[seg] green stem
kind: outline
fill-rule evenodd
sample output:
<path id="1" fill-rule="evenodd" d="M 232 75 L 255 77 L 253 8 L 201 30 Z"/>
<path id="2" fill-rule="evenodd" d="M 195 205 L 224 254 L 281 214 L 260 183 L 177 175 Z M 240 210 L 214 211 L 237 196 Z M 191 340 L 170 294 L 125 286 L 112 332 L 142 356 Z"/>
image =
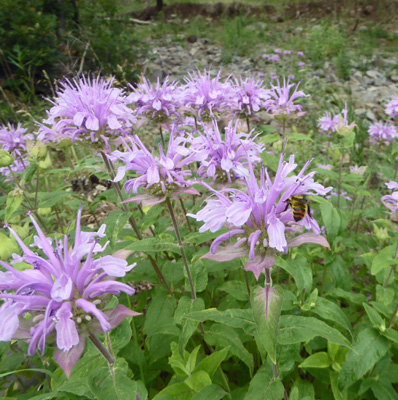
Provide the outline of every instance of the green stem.
<path id="1" fill-rule="evenodd" d="M 174 295 L 173 294 L 165 278 L 154 259 L 151 255 L 147 254 L 147 256 L 153 267 L 157 275 L 160 282 L 163 282 L 166 288 L 170 295 Z M 140 240 L 144 239 L 140 232 L 133 214 L 131 213 L 129 217 L 129 221 L 138 239 Z M 113 172 L 106 156 L 102 151 L 101 155 L 112 181 L 114 180 Z M 124 199 L 119 186 L 116 182 L 112 182 L 115 190 L 122 202 L 124 201 Z M 128 208 L 127 208 L 126 204 L 122 203 L 122 207 L 125 212 L 129 212 Z"/>
<path id="2" fill-rule="evenodd" d="M 392 265 L 388 276 L 386 280 L 383 285 L 383 288 L 386 288 L 390 280 L 395 269 L 395 265 L 396 264 Z M 397 242 L 395 253 L 393 260 L 396 260 L 398 256 L 398 239 Z"/>
<path id="3" fill-rule="evenodd" d="M 337 195 L 338 195 L 337 207 L 339 210 L 340 206 L 340 202 L 341 192 L 340 194 L 341 188 L 341 182 L 342 172 L 344 157 L 344 147 L 342 150 L 340 165 L 339 174 L 338 183 L 338 187 L 337 191 L 338 191 Z"/>
<path id="4" fill-rule="evenodd" d="M 175 231 L 178 243 L 181 253 L 186 271 L 190 287 L 192 300 L 196 300 L 196 295 L 191 275 L 188 264 L 188 262 L 183 244 L 181 238 L 176 218 L 173 209 L 171 202 L 169 197 L 166 197 L 166 202 L 172 221 Z"/>
<path id="5" fill-rule="evenodd" d="M 397 304 L 393 313 L 387 325 L 387 328 L 390 328 L 396 315 L 398 311 L 398 304 Z"/>
<path id="6" fill-rule="evenodd" d="M 161 139 L 162 145 L 162 146 L 165 152 L 165 143 L 163 133 L 162 128 L 163 127 L 159 126 L 159 131 Z"/>

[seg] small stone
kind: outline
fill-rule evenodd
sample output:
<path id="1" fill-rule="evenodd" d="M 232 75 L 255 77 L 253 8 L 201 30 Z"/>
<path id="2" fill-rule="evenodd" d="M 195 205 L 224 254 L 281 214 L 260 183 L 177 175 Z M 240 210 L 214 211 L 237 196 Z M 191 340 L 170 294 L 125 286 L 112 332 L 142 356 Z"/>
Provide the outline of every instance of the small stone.
<path id="1" fill-rule="evenodd" d="M 390 79 L 392 80 L 390 81 L 397 82 L 398 84 L 398 75 L 392 75 Z"/>
<path id="2" fill-rule="evenodd" d="M 198 39 L 197 36 L 193 35 L 191 35 L 187 37 L 187 41 L 190 43 L 194 43 L 197 42 Z"/>
<path id="3" fill-rule="evenodd" d="M 366 118 L 372 121 L 376 121 L 376 117 L 375 115 L 372 111 L 368 110 L 366 113 Z"/>
<path id="4" fill-rule="evenodd" d="M 369 28 L 367 26 L 363 25 L 362 25 L 358 28 L 359 32 L 365 32 L 369 30 Z"/>
<path id="5" fill-rule="evenodd" d="M 361 118 L 362 118 L 366 115 L 367 111 L 367 110 L 363 108 L 359 108 L 355 110 L 355 116 Z"/>

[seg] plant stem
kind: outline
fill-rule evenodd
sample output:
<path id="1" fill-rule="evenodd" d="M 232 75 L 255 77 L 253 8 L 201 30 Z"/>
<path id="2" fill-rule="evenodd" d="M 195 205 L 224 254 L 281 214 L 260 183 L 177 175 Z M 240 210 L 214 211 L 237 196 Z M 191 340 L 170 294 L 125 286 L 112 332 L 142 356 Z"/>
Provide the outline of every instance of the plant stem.
<path id="1" fill-rule="evenodd" d="M 107 361 L 109 365 L 113 365 L 116 360 L 115 359 L 109 352 L 102 343 L 94 334 L 90 333 L 89 336 L 89 338 L 91 341 L 104 357 Z"/>
<path id="2" fill-rule="evenodd" d="M 159 126 L 159 131 L 161 139 L 163 149 L 165 149 L 165 143 L 163 133 L 162 128 L 163 127 Z"/>
<path id="3" fill-rule="evenodd" d="M 341 182 L 342 172 L 344 157 L 344 147 L 342 150 L 340 166 L 339 173 L 338 183 L 338 187 L 337 191 L 338 191 L 337 195 L 338 195 L 337 207 L 339 210 L 340 206 L 340 202 L 341 192 L 340 194 L 341 188 Z"/>
<path id="4" fill-rule="evenodd" d="M 395 265 L 396 264 L 392 265 L 388 276 L 386 280 L 383 285 L 383 288 L 386 288 L 393 273 L 395 269 Z M 396 260 L 398 255 L 398 239 L 397 242 L 395 253 L 393 260 Z"/>
<path id="5" fill-rule="evenodd" d="M 173 224 L 177 238 L 178 243 L 181 253 L 186 271 L 190 287 L 192 300 L 196 300 L 196 295 L 191 275 L 189 268 L 187 259 L 184 247 L 181 239 L 177 222 L 173 209 L 171 202 L 169 197 L 166 197 L 166 201 Z"/>
<path id="6" fill-rule="evenodd" d="M 192 232 L 192 228 L 190 223 L 189 218 L 188 218 L 186 209 L 182 200 L 180 196 L 179 199 L 184 215 L 186 219 L 188 228 L 190 232 Z"/>
<path id="7" fill-rule="evenodd" d="M 174 295 L 173 294 L 164 276 L 160 270 L 155 260 L 151 255 L 147 254 L 147 256 L 153 267 L 157 275 L 160 282 L 163 282 L 166 288 L 170 295 Z M 133 214 L 129 215 L 129 221 L 138 239 L 140 240 L 144 239 L 140 232 Z M 101 155 L 106 166 L 109 174 L 111 177 L 112 181 L 114 180 L 113 173 L 106 156 L 102 151 Z M 124 199 L 119 186 L 113 181 L 113 186 L 115 190 L 122 202 L 124 201 Z M 125 212 L 129 212 L 127 206 L 123 203 L 122 207 Z"/>
<path id="8" fill-rule="evenodd" d="M 390 328 L 396 315 L 398 311 L 398 304 L 397 304 L 393 313 L 387 325 L 387 328 Z"/>
<path id="9" fill-rule="evenodd" d="M 250 122 L 248 117 L 246 117 L 247 129 L 249 133 L 250 131 Z"/>
<path id="10" fill-rule="evenodd" d="M 113 367 L 116 360 L 115 359 L 108 351 L 104 346 L 102 343 L 94 334 L 90 333 L 89 338 L 91 341 L 97 348 L 107 361 L 112 377 L 114 388 L 116 392 L 116 384 L 115 375 Z"/>
<path id="11" fill-rule="evenodd" d="M 249 297 L 249 300 L 251 295 L 251 294 L 249 282 L 248 275 L 247 271 L 244 268 L 244 272 L 245 278 L 246 286 Z"/>

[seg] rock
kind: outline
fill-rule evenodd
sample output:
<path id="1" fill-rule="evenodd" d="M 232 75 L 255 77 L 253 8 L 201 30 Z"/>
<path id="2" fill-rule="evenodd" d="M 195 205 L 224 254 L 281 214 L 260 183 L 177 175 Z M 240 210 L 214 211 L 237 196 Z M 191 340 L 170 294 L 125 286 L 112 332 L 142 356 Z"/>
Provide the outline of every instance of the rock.
<path id="1" fill-rule="evenodd" d="M 363 25 L 361 25 L 358 29 L 359 32 L 365 32 L 369 30 L 369 28 L 367 26 Z"/>
<path id="2" fill-rule="evenodd" d="M 152 82 L 156 82 L 159 77 L 159 79 L 161 82 L 166 76 L 167 75 L 163 68 L 162 68 L 158 65 L 153 63 L 149 63 L 147 67 L 150 72 L 149 73 L 149 80 Z"/>
<path id="3" fill-rule="evenodd" d="M 390 77 L 391 81 L 396 82 L 398 82 L 398 75 L 393 75 Z"/>
<path id="4" fill-rule="evenodd" d="M 194 43 L 197 42 L 198 39 L 197 36 L 193 35 L 191 35 L 187 37 L 187 41 L 190 43 Z"/>
<path id="5" fill-rule="evenodd" d="M 366 117 L 367 119 L 373 121 L 371 122 L 375 122 L 377 120 L 375 115 L 372 111 L 368 110 L 366 113 Z"/>
<path id="6" fill-rule="evenodd" d="M 247 26 L 246 29 L 253 32 L 258 32 L 268 30 L 268 26 L 266 23 L 259 21 L 257 22 L 256 22 Z"/>
<path id="7" fill-rule="evenodd" d="M 367 113 L 366 109 L 362 108 L 355 109 L 355 113 L 354 111 L 356 117 L 363 118 L 366 114 Z"/>

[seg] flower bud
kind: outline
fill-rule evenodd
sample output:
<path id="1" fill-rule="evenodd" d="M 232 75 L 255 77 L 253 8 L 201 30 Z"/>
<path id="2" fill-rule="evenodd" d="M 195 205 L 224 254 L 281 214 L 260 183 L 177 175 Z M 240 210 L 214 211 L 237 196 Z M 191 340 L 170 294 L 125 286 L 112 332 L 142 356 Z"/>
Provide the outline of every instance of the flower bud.
<path id="1" fill-rule="evenodd" d="M 72 142 L 71 139 L 67 138 L 65 138 L 61 140 L 59 144 L 59 147 L 63 149 L 66 149 L 72 146 Z"/>
<path id="2" fill-rule="evenodd" d="M 8 152 L 4 150 L 0 150 L 0 167 L 7 167 L 13 164 L 14 160 L 14 159 L 13 155 Z"/>
<path id="3" fill-rule="evenodd" d="M 33 158 L 42 159 L 46 156 L 47 152 L 47 148 L 46 147 L 43 143 L 38 143 L 40 144 L 37 144 L 30 149 L 29 154 L 30 158 Z"/>
<path id="4" fill-rule="evenodd" d="M 390 236 L 386 228 L 379 228 L 377 225 L 373 224 L 375 235 L 375 236 L 378 240 L 383 241 L 389 238 Z"/>
<path id="5" fill-rule="evenodd" d="M 43 217 L 44 217 L 50 214 L 52 210 L 51 207 L 46 207 L 48 208 L 39 208 L 38 210 L 38 214 Z"/>
<path id="6" fill-rule="evenodd" d="M 43 159 L 39 161 L 38 160 L 38 165 L 40 168 L 45 170 L 50 168 L 52 167 L 52 163 L 51 158 L 49 153 L 47 153 L 46 157 Z"/>

